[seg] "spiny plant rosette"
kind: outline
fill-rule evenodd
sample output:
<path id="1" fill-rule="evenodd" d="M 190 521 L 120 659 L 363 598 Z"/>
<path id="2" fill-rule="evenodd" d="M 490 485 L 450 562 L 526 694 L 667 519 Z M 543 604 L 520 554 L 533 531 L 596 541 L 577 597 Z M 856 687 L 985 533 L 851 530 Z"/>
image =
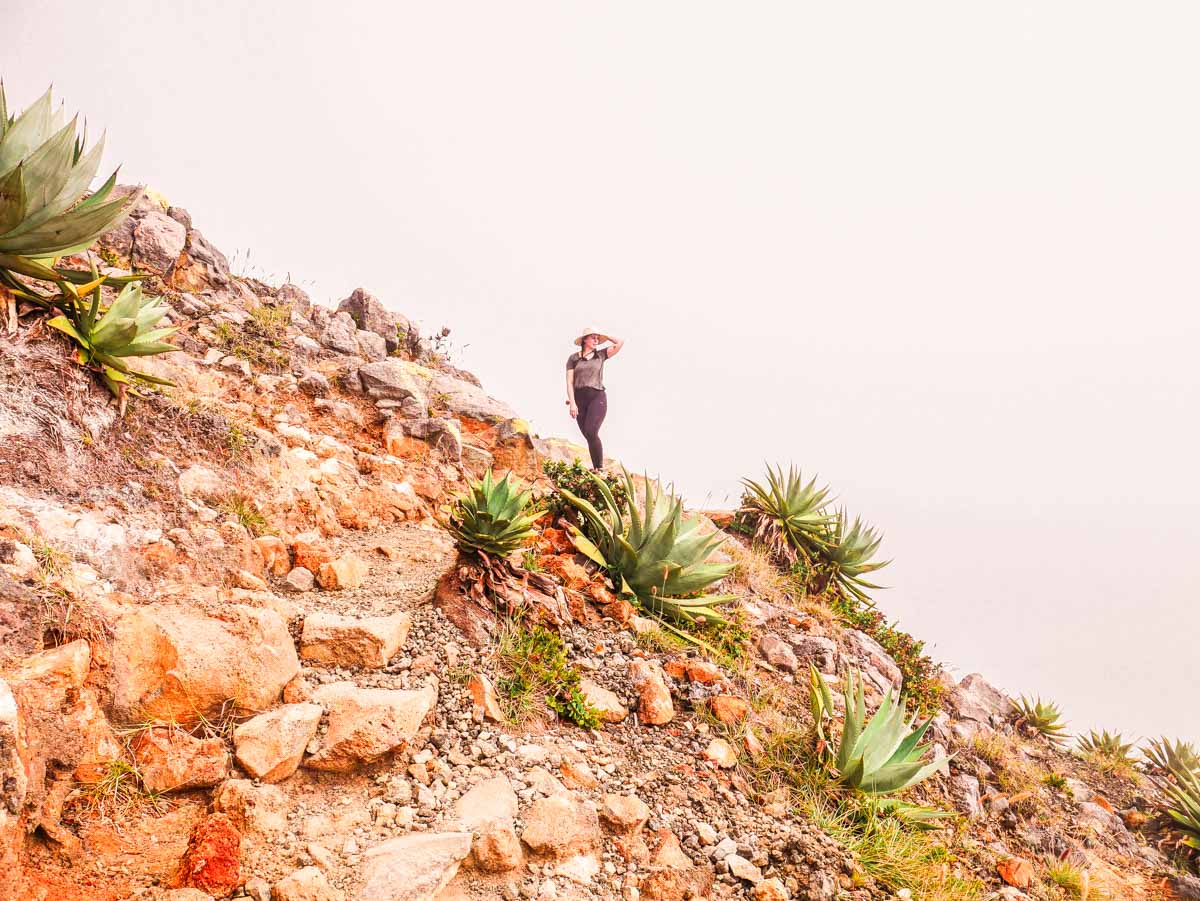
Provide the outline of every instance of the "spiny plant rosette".
<path id="1" fill-rule="evenodd" d="M 519 548 L 534 534 L 533 525 L 539 513 L 526 513 L 532 492 L 518 487 L 511 473 L 496 482 L 490 467 L 481 480 L 470 485 L 466 494 L 458 499 L 450 520 L 450 529 L 465 551 L 483 553 L 497 557 L 506 557 Z"/>
<path id="2" fill-rule="evenodd" d="M 1041 698 L 1033 700 L 1021 695 L 1020 701 L 1009 701 L 1018 717 L 1018 725 L 1023 725 L 1041 734 L 1056 744 L 1066 741 L 1067 735 L 1065 724 L 1062 719 L 1061 709 L 1053 702 L 1043 702 Z"/>
<path id="3" fill-rule="evenodd" d="M 1078 744 L 1080 751 L 1086 755 L 1095 757 L 1118 765 L 1132 767 L 1134 760 L 1132 753 L 1135 742 L 1124 742 L 1121 733 L 1110 734 L 1107 730 L 1100 732 L 1092 730 L 1088 735 L 1079 737 Z"/>
<path id="4" fill-rule="evenodd" d="M 793 465 L 784 476 L 782 467 L 767 465 L 766 485 L 746 477 L 742 481 L 745 491 L 738 515 L 743 525 L 749 529 L 755 539 L 788 568 L 795 565 L 802 555 L 807 562 L 819 555 L 822 550 L 825 530 L 832 518 L 824 511 L 830 495 L 828 487 L 817 488 L 815 477 L 805 484 L 800 473 Z"/>
<path id="5" fill-rule="evenodd" d="M 1165 807 L 1165 811 L 1175 823 L 1181 834 L 1180 844 L 1194 852 L 1200 851 L 1200 773 L 1180 769 L 1171 771 L 1172 781 L 1163 780 L 1158 783 L 1169 800 Z"/>
<path id="6" fill-rule="evenodd" d="M 77 119 L 66 120 L 65 108 L 54 109 L 50 90 L 17 117 L 10 118 L 3 88 L 0 84 L 0 288 L 45 309 L 76 303 L 80 294 L 74 286 L 91 282 L 87 272 L 54 267 L 55 259 L 87 249 L 98 238 L 116 225 L 141 196 L 140 192 L 110 200 L 117 176 L 115 171 L 96 193 L 84 197 L 98 170 L 104 144 L 103 137 L 91 150 L 86 150 L 86 129 L 82 137 L 76 135 Z M 46 294 L 24 280 L 31 279 L 58 285 L 59 294 Z M 109 278 L 110 286 L 130 280 Z"/>
<path id="7" fill-rule="evenodd" d="M 1149 746 L 1143 753 L 1152 766 L 1163 773 L 1186 772 L 1200 775 L 1200 756 L 1192 744 L 1182 740 L 1173 741 L 1165 737 L 1150 741 Z"/>
<path id="8" fill-rule="evenodd" d="M 533 525 L 539 515 L 538 511 L 528 512 L 531 492 L 519 487 L 511 473 L 496 482 L 490 467 L 482 479 L 469 485 L 467 492 L 455 501 L 448 525 L 463 555 L 455 572 L 460 590 L 486 610 L 497 610 L 509 616 L 533 613 L 538 620 L 556 626 L 572 620 L 560 587 L 549 575 L 516 568 L 507 557 L 518 549 L 534 534 Z"/>
<path id="9" fill-rule="evenodd" d="M 681 499 L 647 478 L 640 506 L 633 478 L 623 470 L 628 505 L 624 512 L 605 482 L 593 475 L 593 481 L 602 498 L 602 509 L 564 489 L 564 495 L 582 513 L 590 535 L 577 528 L 571 529 L 578 549 L 610 573 L 623 592 L 635 596 L 644 609 L 669 625 L 691 626 L 727 622 L 715 608 L 736 599 L 734 595 L 704 596 L 702 592 L 732 571 L 732 565 L 707 563 L 708 558 L 725 540 L 719 533 L 703 534 L 701 518 L 684 516 Z"/>
<path id="10" fill-rule="evenodd" d="M 851 669 L 843 689 L 845 714 L 840 742 L 831 762 L 841 783 L 847 787 L 871 796 L 889 795 L 916 785 L 942 768 L 950 758 L 940 757 L 924 762 L 929 746 L 920 744 L 932 721 L 928 719 L 917 727 L 917 716 L 909 718 L 906 713 L 906 701 L 902 697 L 895 703 L 890 688 L 875 714 L 867 721 L 863 683 L 859 673 Z M 810 665 L 810 702 L 821 748 L 825 748 L 825 721 L 832 716 L 832 696 L 823 679 Z"/>
<path id="11" fill-rule="evenodd" d="M 50 319 L 47 324 L 69 336 L 78 345 L 76 361 L 97 373 L 108 388 L 124 405 L 124 394 L 132 379 L 162 385 L 173 385 L 167 380 L 129 367 L 126 359 L 154 355 L 176 350 L 175 346 L 162 340 L 177 331 L 175 327 L 157 327 L 167 311 L 158 298 L 144 298 L 139 284 L 127 285 L 109 308 L 100 315 L 103 277 L 94 280 L 89 303 L 85 297 L 79 305 L 67 305 L 65 314 Z"/>

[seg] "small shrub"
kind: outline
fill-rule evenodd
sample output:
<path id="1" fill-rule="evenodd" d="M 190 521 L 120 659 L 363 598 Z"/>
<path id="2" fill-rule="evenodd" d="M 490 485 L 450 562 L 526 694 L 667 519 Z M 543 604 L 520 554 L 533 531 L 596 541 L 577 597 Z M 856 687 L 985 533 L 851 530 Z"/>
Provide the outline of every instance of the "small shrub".
<path id="1" fill-rule="evenodd" d="M 228 353 L 245 360 L 254 366 L 277 372 L 287 369 L 290 365 L 290 356 L 282 348 L 286 342 L 287 332 L 291 319 L 291 305 L 285 304 L 277 306 L 262 305 L 250 311 L 250 318 L 240 327 L 224 320 L 216 325 L 214 332 L 217 346 Z"/>
<path id="2" fill-rule="evenodd" d="M 532 713 L 540 702 L 563 718 L 586 729 L 598 729 L 601 723 L 598 712 L 588 703 L 580 688 L 581 674 L 570 662 L 566 646 L 556 633 L 540 625 L 528 626 L 518 621 L 511 621 L 502 634 L 496 656 L 508 674 L 497 680 L 497 690 L 507 698 L 510 715 L 517 721 Z"/>
<path id="3" fill-rule="evenodd" d="M 217 510 L 233 517 L 254 537 L 270 534 L 271 530 L 266 519 L 252 499 L 243 494 L 235 492 L 229 494 L 217 504 Z"/>
<path id="4" fill-rule="evenodd" d="M 544 461 L 542 469 L 545 476 L 551 481 L 555 490 L 545 501 L 545 507 L 555 520 L 565 514 L 573 514 L 574 508 L 564 495 L 564 491 L 583 499 L 596 506 L 603 504 L 603 498 L 590 470 L 578 460 L 569 464 L 553 461 Z M 626 488 L 621 478 L 611 474 L 600 475 L 617 504 L 624 510 L 627 501 Z"/>
<path id="5" fill-rule="evenodd" d="M 1067 781 L 1066 777 L 1060 774 L 1051 772 L 1046 774 L 1042 780 L 1044 785 L 1055 790 L 1061 791 L 1067 789 Z"/>

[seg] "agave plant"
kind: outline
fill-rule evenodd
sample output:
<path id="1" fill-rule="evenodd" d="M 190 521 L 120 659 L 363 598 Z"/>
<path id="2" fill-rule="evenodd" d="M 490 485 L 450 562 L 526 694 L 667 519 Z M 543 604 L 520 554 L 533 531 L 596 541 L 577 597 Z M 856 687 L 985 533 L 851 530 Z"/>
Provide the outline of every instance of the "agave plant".
<path id="1" fill-rule="evenodd" d="M 176 331 L 175 327 L 157 327 L 167 310 L 158 297 L 144 298 L 140 284 L 128 284 L 108 309 L 100 315 L 101 295 L 104 278 L 98 277 L 84 287 L 84 296 L 90 293 L 90 304 L 66 305 L 66 314 L 50 319 L 47 324 L 66 334 L 76 342 L 78 362 L 98 373 L 105 385 L 123 403 L 126 389 L 132 379 L 155 384 L 172 385 L 170 381 L 129 367 L 126 358 L 155 355 L 175 350 L 175 346 L 162 340 Z"/>
<path id="2" fill-rule="evenodd" d="M 863 576 L 887 566 L 890 561 L 872 561 L 882 541 L 882 535 L 856 518 L 850 525 L 844 511 L 839 511 L 834 517 L 827 530 L 822 557 L 823 563 L 829 570 L 830 579 L 837 584 L 844 593 L 867 605 L 872 604 L 865 590 L 882 587 L 865 580 Z"/>
<path id="3" fill-rule="evenodd" d="M 1159 783 L 1171 802 L 1166 806 L 1166 813 L 1175 821 L 1182 833 L 1182 845 L 1200 852 L 1200 776 L 1195 772 L 1181 771 L 1173 771 L 1174 781 Z"/>
<path id="4" fill-rule="evenodd" d="M 735 596 L 701 596 L 703 591 L 733 570 L 731 565 L 705 562 L 724 540 L 720 534 L 702 534 L 700 518 L 683 515 L 682 500 L 647 478 L 640 504 L 632 476 L 624 470 L 627 504 L 626 515 L 603 479 L 591 476 L 602 499 L 602 511 L 586 500 L 564 490 L 564 497 L 581 512 L 594 540 L 590 540 L 580 529 L 573 529 L 577 547 L 612 574 L 624 592 L 634 594 L 647 611 L 661 619 L 684 625 L 700 623 L 726 623 L 715 607 L 733 600 Z"/>
<path id="5" fill-rule="evenodd" d="M 1009 701 L 1018 716 L 1019 722 L 1046 736 L 1051 742 L 1060 743 L 1066 741 L 1067 735 L 1060 708 L 1054 703 L 1042 701 L 1040 697 L 1034 701 L 1022 695 L 1019 701 Z"/>
<path id="6" fill-rule="evenodd" d="M 18 296 L 45 307 L 79 297 L 72 285 L 88 282 L 87 273 L 53 268 L 55 258 L 82 251 L 121 220 L 140 196 L 140 192 L 109 200 L 118 176 L 115 171 L 96 193 L 84 198 L 97 172 L 104 145 L 103 137 L 90 150 L 86 149 L 87 136 L 77 137 L 77 119 L 66 120 L 64 108 L 54 109 L 50 90 L 17 117 L 10 119 L 2 86 L 0 86 L 0 284 Z M 16 277 L 24 276 L 57 284 L 62 294 L 51 298 Z"/>
<path id="7" fill-rule="evenodd" d="M 906 700 L 901 697 L 895 704 L 890 688 L 873 717 L 867 722 L 862 677 L 856 670 L 850 670 L 843 691 L 846 712 L 840 742 L 832 761 L 842 785 L 873 796 L 892 794 L 918 784 L 947 764 L 949 757 L 940 757 L 927 761 L 923 760 L 929 747 L 920 744 L 932 721 L 928 719 L 917 727 L 917 716 L 906 717 Z M 819 724 L 829 715 L 827 690 L 817 689 L 811 702 Z M 809 677 L 817 681 L 821 681 L 814 671 Z M 818 726 L 818 735 L 822 734 L 822 727 Z"/>
<path id="8" fill-rule="evenodd" d="M 1143 752 L 1150 763 L 1158 769 L 1167 773 L 1176 774 L 1180 773 L 1200 775 L 1200 757 L 1192 744 L 1182 740 L 1172 741 L 1164 736 L 1156 740 L 1151 740 L 1147 749 Z"/>
<path id="9" fill-rule="evenodd" d="M 1107 730 L 1100 732 L 1093 730 L 1086 736 L 1080 736 L 1078 740 L 1079 749 L 1086 754 L 1105 759 L 1115 764 L 1132 766 L 1134 759 L 1130 752 L 1134 749 L 1135 742 L 1124 742 L 1121 733 L 1110 734 Z"/>
<path id="10" fill-rule="evenodd" d="M 826 487 L 817 488 L 815 477 L 806 484 L 798 470 L 792 465 L 785 476 L 781 467 L 773 467 L 768 463 L 766 485 L 747 478 L 742 480 L 745 490 L 739 515 L 743 522 L 752 528 L 755 540 L 763 544 L 779 559 L 791 566 L 802 556 L 809 560 L 824 548 L 824 533 L 832 518 L 824 511 L 830 490 Z"/>
<path id="11" fill-rule="evenodd" d="M 464 550 L 499 557 L 506 557 L 523 545 L 533 533 L 532 525 L 538 517 L 538 512 L 526 513 L 532 493 L 527 489 L 521 490 L 509 472 L 503 479 L 496 481 L 489 467 L 481 480 L 470 485 L 467 493 L 458 499 L 448 526 Z"/>

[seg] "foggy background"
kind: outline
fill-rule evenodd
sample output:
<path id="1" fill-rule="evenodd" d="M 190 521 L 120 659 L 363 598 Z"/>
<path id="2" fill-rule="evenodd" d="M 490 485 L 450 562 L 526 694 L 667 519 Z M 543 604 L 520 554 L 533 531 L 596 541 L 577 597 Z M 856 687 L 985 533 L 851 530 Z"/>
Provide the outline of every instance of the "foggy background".
<path id="1" fill-rule="evenodd" d="M 109 136 L 108 162 L 182 206 L 242 274 L 303 284 L 317 300 L 335 303 L 360 284 L 431 331 L 450 326 L 455 359 L 547 433 L 580 439 L 564 408 L 563 367 L 576 331 L 589 322 L 629 341 L 610 367 L 606 449 L 628 465 L 673 480 L 695 505 L 735 505 L 741 476 L 760 476 L 763 461 L 794 462 L 832 484 L 842 503 L 886 532 L 880 605 L 959 675 L 978 670 L 1004 689 L 1060 701 L 1074 731 L 1097 727 L 1200 739 L 1197 375 L 1200 118 L 1195 113 L 1197 6 L 1185 2 L 992 4 L 464 3 L 55 2 L 0 8 L 10 109 L 22 109 L 48 86 Z"/>

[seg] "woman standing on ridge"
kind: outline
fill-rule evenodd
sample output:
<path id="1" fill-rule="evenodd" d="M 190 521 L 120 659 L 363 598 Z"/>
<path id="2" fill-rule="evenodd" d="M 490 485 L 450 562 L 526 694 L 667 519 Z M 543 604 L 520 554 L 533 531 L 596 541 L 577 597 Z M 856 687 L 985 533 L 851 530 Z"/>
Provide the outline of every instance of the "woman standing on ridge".
<path id="1" fill-rule="evenodd" d="M 594 327 L 588 326 L 573 342 L 582 349 L 571 354 L 566 365 L 567 404 L 572 417 L 576 419 L 580 429 L 587 441 L 593 470 L 600 471 L 603 465 L 603 447 L 598 433 L 607 411 L 607 401 L 603 381 L 604 362 L 619 353 L 624 344 L 623 340 L 598 333 Z M 611 341 L 611 346 L 600 348 L 596 345 Z"/>

